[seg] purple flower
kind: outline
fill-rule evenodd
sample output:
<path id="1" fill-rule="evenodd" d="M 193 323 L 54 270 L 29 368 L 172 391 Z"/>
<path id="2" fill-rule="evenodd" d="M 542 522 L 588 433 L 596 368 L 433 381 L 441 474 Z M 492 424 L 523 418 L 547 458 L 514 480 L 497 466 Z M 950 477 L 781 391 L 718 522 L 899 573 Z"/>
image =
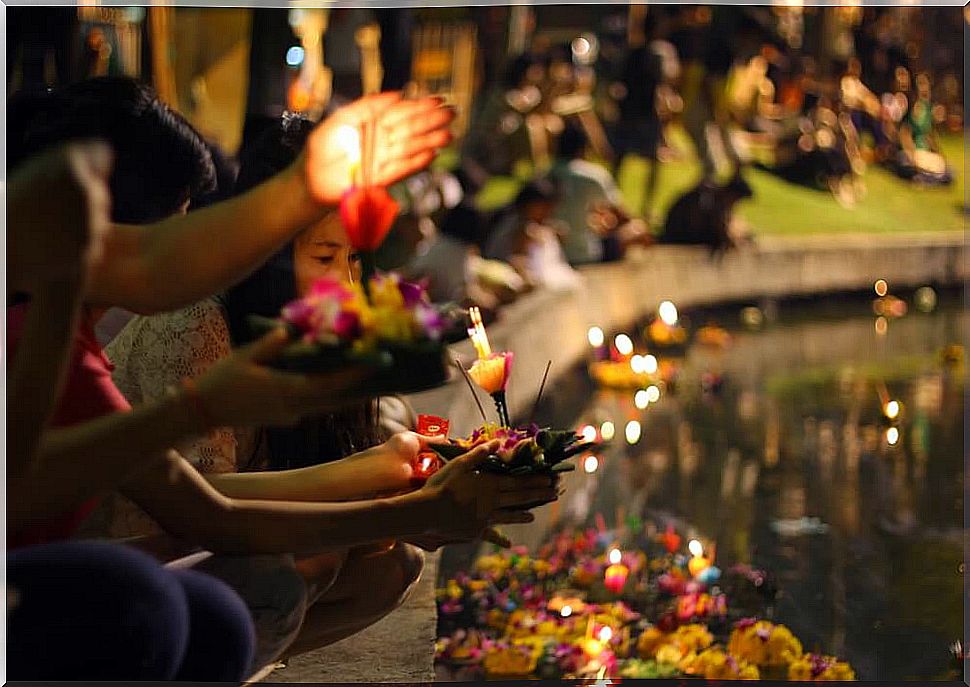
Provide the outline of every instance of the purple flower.
<path id="1" fill-rule="evenodd" d="M 827 660 L 826 657 L 816 654 L 812 654 L 809 659 L 811 667 L 811 674 L 813 678 L 817 678 L 831 667 L 831 661 Z"/>
<path id="2" fill-rule="evenodd" d="M 740 620 L 734 625 L 737 630 L 743 630 L 756 624 L 756 619 L 748 617 Z"/>
<path id="3" fill-rule="evenodd" d="M 400 280 L 398 284 L 399 289 L 406 307 L 411 308 L 417 305 L 423 301 L 425 296 L 425 289 L 419 284 Z"/>
<path id="4" fill-rule="evenodd" d="M 766 641 L 770 640 L 771 633 L 771 629 L 767 627 L 762 626 L 756 630 L 756 634 L 761 640 Z"/>
<path id="5" fill-rule="evenodd" d="M 282 311 L 282 317 L 284 321 L 296 327 L 301 331 L 305 333 L 311 333 L 314 328 L 314 322 L 316 318 L 316 308 L 309 302 L 305 300 L 296 300 L 285 306 Z"/>

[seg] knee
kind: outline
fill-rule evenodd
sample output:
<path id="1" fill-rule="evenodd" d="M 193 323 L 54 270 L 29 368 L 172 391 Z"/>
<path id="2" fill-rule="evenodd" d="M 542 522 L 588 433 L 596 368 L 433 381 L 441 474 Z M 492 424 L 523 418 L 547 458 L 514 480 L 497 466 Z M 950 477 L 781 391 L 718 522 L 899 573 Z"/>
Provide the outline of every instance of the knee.
<path id="1" fill-rule="evenodd" d="M 425 555 L 423 551 L 417 547 L 410 544 L 403 543 L 399 543 L 395 548 L 397 563 L 401 572 L 403 587 L 408 589 L 419 580 L 424 568 L 425 560 Z"/>
<path id="2" fill-rule="evenodd" d="M 336 582 L 347 559 L 347 550 L 336 552 L 316 555 L 311 557 L 296 560 L 296 569 L 306 582 L 310 603 L 331 587 Z"/>

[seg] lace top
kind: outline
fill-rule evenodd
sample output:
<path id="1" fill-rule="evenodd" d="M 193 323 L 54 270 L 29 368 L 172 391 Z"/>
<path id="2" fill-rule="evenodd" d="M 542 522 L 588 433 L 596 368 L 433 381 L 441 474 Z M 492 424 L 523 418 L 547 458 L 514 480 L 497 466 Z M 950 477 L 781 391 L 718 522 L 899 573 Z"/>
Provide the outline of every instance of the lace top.
<path id="1" fill-rule="evenodd" d="M 180 310 L 147 317 L 135 316 L 104 350 L 114 364 L 113 381 L 132 405 L 154 401 L 163 397 L 168 389 L 187 377 L 197 377 L 231 352 L 230 335 L 222 307 L 212 298 Z M 240 468 L 237 455 L 250 455 L 256 445 L 257 433 L 253 430 L 234 430 L 230 428 L 217 428 L 203 436 L 184 442 L 176 448 L 201 473 L 220 473 L 235 472 Z M 143 511 L 130 501 L 117 494 L 106 500 L 103 506 L 82 529 L 82 534 L 103 536 L 124 537 L 162 533 L 161 528 Z"/>

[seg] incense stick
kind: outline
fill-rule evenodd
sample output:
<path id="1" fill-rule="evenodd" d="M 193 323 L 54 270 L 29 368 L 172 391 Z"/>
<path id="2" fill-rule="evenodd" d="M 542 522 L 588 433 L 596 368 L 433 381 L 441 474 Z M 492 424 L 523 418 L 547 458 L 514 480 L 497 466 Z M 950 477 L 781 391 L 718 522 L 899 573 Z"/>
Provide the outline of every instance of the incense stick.
<path id="1" fill-rule="evenodd" d="M 479 410 L 483 419 L 483 423 L 487 425 L 487 417 L 483 406 L 475 391 L 473 383 L 464 368 L 456 358 L 454 362 L 468 386 L 468 387 Z"/>
<path id="2" fill-rule="evenodd" d="M 541 401 L 544 389 L 551 366 L 552 362 L 553 361 L 549 360 L 545 369 L 536 399 L 533 408 L 530 421 L 534 421 L 537 412 Z"/>

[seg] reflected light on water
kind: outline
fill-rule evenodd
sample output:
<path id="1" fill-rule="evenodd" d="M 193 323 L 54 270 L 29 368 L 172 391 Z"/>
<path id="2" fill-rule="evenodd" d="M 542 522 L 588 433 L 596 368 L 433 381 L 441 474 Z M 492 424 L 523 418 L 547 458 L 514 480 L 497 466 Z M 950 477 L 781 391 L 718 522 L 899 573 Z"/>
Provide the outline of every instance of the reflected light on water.
<path id="1" fill-rule="evenodd" d="M 585 442 L 591 442 L 595 441 L 597 434 L 595 427 L 591 425 L 586 425 L 581 429 L 580 433 Z"/>
<path id="2" fill-rule="evenodd" d="M 876 334 L 881 336 L 886 334 L 888 329 L 888 323 L 887 319 L 883 316 L 878 316 L 875 321 L 875 330 Z"/>
<path id="3" fill-rule="evenodd" d="M 898 417 L 900 410 L 900 405 L 898 401 L 892 400 L 887 402 L 884 409 L 885 416 L 889 419 L 894 419 Z"/>
<path id="4" fill-rule="evenodd" d="M 625 334 L 620 334 L 615 337 L 614 344 L 616 349 L 620 354 L 625 356 L 631 354 L 634 348 L 633 343 L 629 336 Z"/>
<path id="5" fill-rule="evenodd" d="M 640 440 L 641 434 L 641 426 L 639 421 L 636 420 L 632 420 L 627 423 L 625 431 L 626 439 L 629 444 L 635 444 Z"/>
<path id="6" fill-rule="evenodd" d="M 586 457 L 584 461 L 584 471 L 588 474 L 592 474 L 597 470 L 599 465 L 599 461 L 597 457 L 592 455 Z"/>
<path id="7" fill-rule="evenodd" d="M 636 392 L 634 399 L 635 406 L 639 409 L 642 410 L 647 408 L 650 402 L 648 394 L 646 390 L 640 390 Z"/>
<path id="8" fill-rule="evenodd" d="M 890 427 L 886 432 L 886 439 L 889 445 L 893 446 L 897 444 L 899 439 L 899 430 L 895 427 Z"/>
<path id="9" fill-rule="evenodd" d="M 605 441 L 609 441 L 613 439 L 615 435 L 615 428 L 614 423 L 610 421 L 605 421 L 601 426 L 600 432 L 601 436 Z"/>

